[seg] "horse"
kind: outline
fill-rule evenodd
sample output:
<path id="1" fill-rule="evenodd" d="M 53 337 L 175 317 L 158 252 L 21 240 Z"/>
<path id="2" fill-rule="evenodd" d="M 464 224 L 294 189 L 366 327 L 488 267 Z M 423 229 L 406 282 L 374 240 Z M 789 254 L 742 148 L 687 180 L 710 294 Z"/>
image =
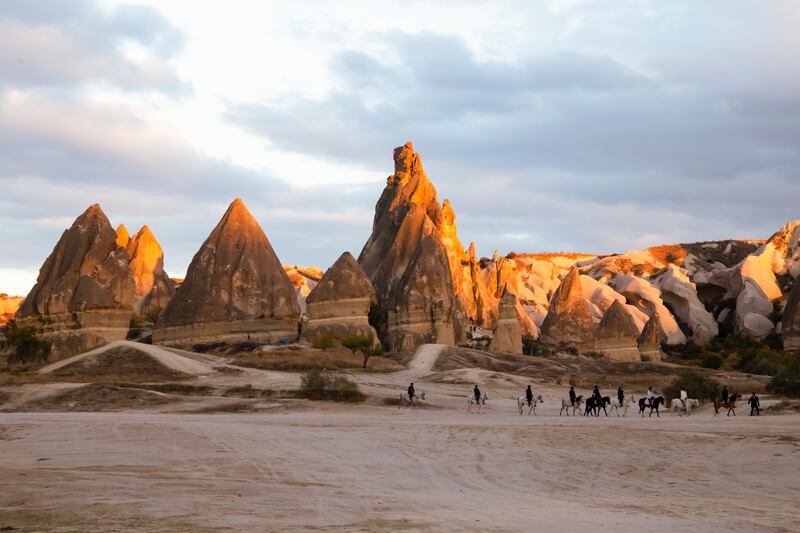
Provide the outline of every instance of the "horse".
<path id="1" fill-rule="evenodd" d="M 728 402 L 723 402 L 719 399 L 714 399 L 714 409 L 715 411 L 714 416 L 717 416 L 721 406 L 728 409 L 726 416 L 730 416 L 731 412 L 735 417 L 736 415 L 735 410 L 736 406 L 736 402 L 740 396 L 738 393 L 733 393 L 729 398 Z"/>
<path id="2" fill-rule="evenodd" d="M 594 416 L 599 416 L 599 410 L 602 408 L 606 416 L 608 416 L 608 413 L 605 407 L 611 403 L 610 397 L 606 396 L 599 399 L 594 396 L 587 398 L 585 411 L 584 416 L 588 416 L 591 414 Z"/>
<path id="3" fill-rule="evenodd" d="M 635 401 L 635 398 L 632 394 L 630 398 L 625 398 L 621 405 L 617 397 L 611 400 L 610 409 L 613 412 L 619 417 L 619 410 L 621 409 L 623 412 L 623 417 L 625 417 L 628 410 Z"/>
<path id="4" fill-rule="evenodd" d="M 480 415 L 481 407 L 485 405 L 488 399 L 488 395 L 484 393 L 481 397 L 480 401 L 476 401 L 475 395 L 469 395 L 467 398 L 467 412 L 471 412 L 471 409 L 473 405 L 477 404 L 477 411 Z"/>
<path id="5" fill-rule="evenodd" d="M 567 416 L 569 416 L 569 409 L 572 408 L 572 415 L 575 416 L 576 410 L 580 412 L 580 407 L 583 402 L 583 395 L 579 395 L 576 399 L 574 405 L 573 405 L 569 399 L 562 399 L 562 404 L 559 416 L 561 416 L 562 412 L 566 412 Z"/>
<path id="6" fill-rule="evenodd" d="M 404 391 L 400 393 L 400 401 L 398 405 L 398 409 L 399 409 L 407 404 L 411 406 L 412 410 L 416 410 L 418 406 L 417 405 L 417 400 L 425 400 L 425 392 L 421 392 L 419 395 L 415 395 L 413 398 L 409 398 L 408 393 Z"/>
<path id="7" fill-rule="evenodd" d="M 543 403 L 543 401 L 541 393 L 534 396 L 529 406 L 528 415 L 530 415 L 532 411 L 535 416 L 537 411 L 535 411 L 537 403 Z M 524 406 L 528 404 L 526 395 L 518 396 L 518 406 L 519 414 L 522 415 Z"/>
<path id="8" fill-rule="evenodd" d="M 651 417 L 654 409 L 658 417 L 660 417 L 659 410 L 659 406 L 666 404 L 664 396 L 659 396 L 655 398 L 654 397 L 652 405 L 650 405 L 650 412 L 648 416 Z M 639 400 L 639 411 L 642 417 L 644 417 L 644 411 L 648 406 L 646 397 Z"/>
<path id="9" fill-rule="evenodd" d="M 675 398 L 671 400 L 670 409 L 673 415 L 677 412 L 681 415 L 680 411 L 685 411 L 688 417 L 689 416 L 692 408 L 700 407 L 700 403 L 698 399 L 694 399 L 688 398 L 685 403 L 679 398 Z"/>

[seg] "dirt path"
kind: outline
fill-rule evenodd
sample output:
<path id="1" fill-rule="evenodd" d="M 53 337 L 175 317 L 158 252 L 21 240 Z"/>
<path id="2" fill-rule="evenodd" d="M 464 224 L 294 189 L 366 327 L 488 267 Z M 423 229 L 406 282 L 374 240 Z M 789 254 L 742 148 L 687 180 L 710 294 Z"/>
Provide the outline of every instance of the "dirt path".
<path id="1" fill-rule="evenodd" d="M 439 344 L 425 344 L 418 348 L 408 367 L 408 374 L 412 377 L 420 378 L 430 374 L 440 354 L 448 346 Z"/>
<path id="2" fill-rule="evenodd" d="M 209 362 L 188 357 L 159 346 L 128 341 L 115 341 L 99 348 L 73 356 L 41 368 L 38 372 L 42 374 L 46 374 L 91 356 L 96 355 L 115 348 L 130 348 L 148 354 L 162 364 L 174 370 L 193 375 L 209 374 L 214 372 L 213 365 Z"/>

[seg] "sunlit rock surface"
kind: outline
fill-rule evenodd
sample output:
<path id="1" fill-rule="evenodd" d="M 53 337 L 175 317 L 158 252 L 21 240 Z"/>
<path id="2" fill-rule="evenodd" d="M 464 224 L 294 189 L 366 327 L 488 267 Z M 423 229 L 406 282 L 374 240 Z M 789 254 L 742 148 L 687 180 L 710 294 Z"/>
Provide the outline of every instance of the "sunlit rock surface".
<path id="1" fill-rule="evenodd" d="M 175 292 L 175 285 L 164 270 L 164 254 L 162 248 L 149 227 L 145 225 L 132 237 L 128 241 L 125 248 L 130 259 L 130 266 L 136 286 L 134 307 L 137 312 L 141 312 L 156 308 L 163 309 L 168 304 Z M 119 229 L 117 234 L 119 243 Z"/>
<path id="2" fill-rule="evenodd" d="M 579 349 L 585 349 L 593 344 L 596 327 L 582 289 L 578 268 L 571 268 L 563 279 L 552 297 L 547 315 L 544 320 L 541 331 L 541 339 L 550 345 L 575 347 Z"/>
<path id="3" fill-rule="evenodd" d="M 494 331 L 492 340 L 489 346 L 489 350 L 495 352 L 522 354 L 522 337 L 517 310 L 517 297 L 506 287 L 499 302 L 498 319 Z"/>
<path id="4" fill-rule="evenodd" d="M 158 320 L 153 336 L 154 342 L 168 342 L 210 338 L 243 338 L 249 336 L 271 341 L 296 339 L 298 333 L 300 310 L 293 286 L 262 229 L 240 199 L 236 199 L 193 258 L 184 281 Z"/>
<path id="5" fill-rule="evenodd" d="M 5 293 L 0 293 L 0 325 L 5 324 L 14 318 L 24 297 L 20 296 L 10 296 Z"/>
<path id="6" fill-rule="evenodd" d="M 284 269 L 295 288 L 296 297 L 302 313 L 306 313 L 306 299 L 310 293 L 316 286 L 324 274 L 320 268 L 313 266 L 298 266 L 282 265 Z"/>

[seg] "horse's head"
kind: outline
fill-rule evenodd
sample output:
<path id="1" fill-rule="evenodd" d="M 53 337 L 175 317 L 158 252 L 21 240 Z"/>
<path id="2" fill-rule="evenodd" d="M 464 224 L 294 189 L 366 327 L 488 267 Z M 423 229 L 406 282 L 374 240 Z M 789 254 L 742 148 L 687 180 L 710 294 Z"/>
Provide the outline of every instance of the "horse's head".
<path id="1" fill-rule="evenodd" d="M 540 392 L 538 395 L 537 393 L 536 399 L 538 402 L 543 403 L 543 400 L 542 395 Z"/>
<path id="2" fill-rule="evenodd" d="M 482 399 L 482 403 L 485 404 L 488 399 L 488 394 L 484 393 Z"/>
<path id="3" fill-rule="evenodd" d="M 421 392 L 419 398 L 422 400 L 426 399 L 425 398 L 425 394 L 426 396 L 425 392 Z"/>

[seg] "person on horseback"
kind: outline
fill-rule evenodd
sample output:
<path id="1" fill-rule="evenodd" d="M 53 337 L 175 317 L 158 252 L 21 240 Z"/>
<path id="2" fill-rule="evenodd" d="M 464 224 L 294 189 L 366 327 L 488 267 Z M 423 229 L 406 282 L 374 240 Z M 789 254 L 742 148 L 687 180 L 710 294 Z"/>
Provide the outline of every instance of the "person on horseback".
<path id="1" fill-rule="evenodd" d="M 618 387 L 617 396 L 620 406 L 624 405 L 623 404 L 624 398 L 624 391 L 621 385 Z"/>
<path id="2" fill-rule="evenodd" d="M 593 397 L 597 399 L 598 401 L 602 399 L 601 394 L 598 386 L 596 385 L 595 385 L 592 393 Z"/>
<path id="3" fill-rule="evenodd" d="M 751 396 L 748 400 L 748 404 L 751 407 L 750 416 L 757 415 L 755 416 L 760 416 L 760 402 L 758 397 L 755 392 L 752 392 Z"/>
<path id="4" fill-rule="evenodd" d="M 412 382 L 409 386 L 407 390 L 408 396 L 409 401 L 413 401 L 416 397 L 414 383 Z"/>
<path id="5" fill-rule="evenodd" d="M 680 399 L 682 407 L 685 407 L 688 396 L 686 391 L 682 388 L 680 391 Z"/>
<path id="6" fill-rule="evenodd" d="M 726 405 L 729 401 L 729 392 L 726 384 L 723 388 L 721 395 L 722 403 Z"/>
<path id="7" fill-rule="evenodd" d="M 652 386 L 649 386 L 647 392 L 646 399 L 648 407 L 652 408 L 655 397 L 654 392 L 653 394 Z"/>
<path id="8" fill-rule="evenodd" d="M 477 384 L 475 384 L 473 391 L 476 402 L 476 403 L 480 404 L 481 402 L 482 396 L 479 388 Z"/>
<path id="9" fill-rule="evenodd" d="M 533 399 L 533 394 L 532 389 L 530 384 L 529 384 L 526 389 L 525 394 L 528 406 L 531 406 Z"/>
<path id="10" fill-rule="evenodd" d="M 577 399 L 577 396 L 574 390 L 574 386 L 570 386 L 569 395 L 571 405 L 574 407 Z"/>

